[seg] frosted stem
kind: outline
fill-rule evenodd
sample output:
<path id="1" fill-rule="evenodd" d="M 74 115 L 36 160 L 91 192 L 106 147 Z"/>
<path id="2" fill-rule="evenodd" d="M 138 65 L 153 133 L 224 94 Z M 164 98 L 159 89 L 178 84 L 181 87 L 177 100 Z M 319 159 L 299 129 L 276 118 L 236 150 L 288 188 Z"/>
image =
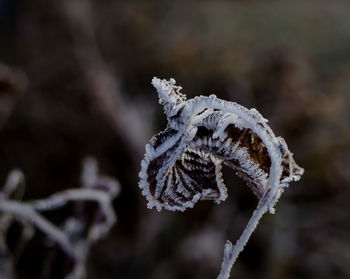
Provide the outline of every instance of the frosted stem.
<path id="1" fill-rule="evenodd" d="M 11 213 L 17 216 L 25 218 L 29 220 L 40 230 L 46 234 L 52 239 L 58 243 L 65 252 L 75 258 L 74 248 L 66 235 L 61 230 L 38 213 L 34 210 L 32 206 L 15 201 L 1 200 L 0 203 L 0 211 Z"/>
<path id="2" fill-rule="evenodd" d="M 98 202 L 106 217 L 106 224 L 96 227 L 95 231 L 93 231 L 94 235 L 106 232 L 115 221 L 115 214 L 110 204 L 111 199 L 108 194 L 100 191 L 87 189 L 75 189 L 71 190 L 67 190 L 53 195 L 48 198 L 25 203 L 23 202 L 4 200 L 0 200 L 0 211 L 11 213 L 18 216 L 24 217 L 29 220 L 39 229 L 45 233 L 59 244 L 65 252 L 74 257 L 76 256 L 75 254 L 73 245 L 70 241 L 65 233 L 42 216 L 38 211 L 52 210 L 63 206 L 70 201 L 93 201 Z"/>
<path id="3" fill-rule="evenodd" d="M 257 209 L 253 213 L 246 227 L 234 246 L 232 246 L 232 243 L 228 241 L 225 246 L 223 260 L 220 273 L 217 279 L 227 279 L 229 278 L 232 267 L 241 251 L 243 250 L 251 235 L 254 231 L 263 215 L 268 211 L 268 205 L 265 200 L 262 199 L 259 203 Z"/>
<path id="4" fill-rule="evenodd" d="M 36 200 L 31 203 L 35 209 L 40 210 L 52 210 L 64 206 L 67 202 L 72 201 L 94 201 L 103 204 L 111 199 L 107 194 L 101 191 L 94 190 L 88 189 L 71 189 L 73 190 L 68 190 L 54 194 L 46 199 Z"/>

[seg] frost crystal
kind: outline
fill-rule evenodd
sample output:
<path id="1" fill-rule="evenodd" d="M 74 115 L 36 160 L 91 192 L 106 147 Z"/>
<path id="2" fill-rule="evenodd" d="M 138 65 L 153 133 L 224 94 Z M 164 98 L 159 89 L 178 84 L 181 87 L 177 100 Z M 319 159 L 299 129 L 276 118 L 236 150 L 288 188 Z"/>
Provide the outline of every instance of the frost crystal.
<path id="1" fill-rule="evenodd" d="M 181 87 L 175 85 L 175 79 L 161 80 L 155 77 L 152 81 L 152 85 L 156 88 L 159 96 L 159 103 L 163 105 L 168 121 L 168 125 L 166 129 L 154 136 L 146 146 L 146 152 L 139 175 L 140 179 L 139 186 L 148 201 L 148 208 L 175 210 L 183 211 L 194 206 L 198 200 L 213 200 L 218 203 L 227 199 L 227 190 L 222 178 L 221 168 L 223 164 L 233 169 L 235 173 L 245 181 L 259 200 L 257 208 L 243 233 L 235 246 L 226 245 L 224 260 L 219 278 L 228 278 L 230 270 L 239 253 L 243 248 L 263 215 L 266 211 L 274 212 L 274 206 L 289 182 L 299 180 L 304 171 L 296 163 L 283 138 L 276 137 L 265 120 L 256 109 L 248 109 L 236 103 L 219 99 L 214 95 L 196 97 L 187 101 L 185 95 L 180 93 Z"/>

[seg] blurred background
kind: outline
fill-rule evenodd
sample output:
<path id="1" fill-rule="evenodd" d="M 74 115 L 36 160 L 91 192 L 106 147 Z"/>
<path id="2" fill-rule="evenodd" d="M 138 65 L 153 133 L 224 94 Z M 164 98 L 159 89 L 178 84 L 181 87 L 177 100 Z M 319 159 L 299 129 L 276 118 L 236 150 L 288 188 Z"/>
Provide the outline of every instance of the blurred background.
<path id="1" fill-rule="evenodd" d="M 230 273 L 232 278 L 266 278 L 270 279 L 309 278 L 350 278 L 350 38 L 350 1 L 303 1 L 299 0 L 277 1 L 148 1 L 84 0 L 44 1 L 0 0 L 0 180 L 2 185 L 11 169 L 20 168 L 26 176 L 26 191 L 23 200 L 42 198 L 61 190 L 79 186 L 82 159 L 89 154 L 97 159 L 103 172 L 119 180 L 123 191 L 113 204 L 119 219 L 108 236 L 93 247 L 88 260 L 88 278 L 150 278 L 154 279 L 217 278 L 226 240 L 235 241 L 244 228 L 258 201 L 249 188 L 229 170 L 223 170 L 229 196 L 221 205 L 203 201 L 185 213 L 149 210 L 138 186 L 138 174 L 146 143 L 152 135 L 165 128 L 166 120 L 150 82 L 153 76 L 164 78 L 174 77 L 188 97 L 213 94 L 257 110 L 267 119 L 276 135 L 284 137 L 298 164 L 306 169 L 300 182 L 291 184 L 276 206 L 276 215 L 265 215 Z M 53 261 L 48 261 L 48 254 L 57 253 L 55 262 L 64 256 L 57 246 L 46 247 L 38 233 L 16 259 L 14 278 L 62 278 L 64 266 L 57 272 L 52 272 Z"/>

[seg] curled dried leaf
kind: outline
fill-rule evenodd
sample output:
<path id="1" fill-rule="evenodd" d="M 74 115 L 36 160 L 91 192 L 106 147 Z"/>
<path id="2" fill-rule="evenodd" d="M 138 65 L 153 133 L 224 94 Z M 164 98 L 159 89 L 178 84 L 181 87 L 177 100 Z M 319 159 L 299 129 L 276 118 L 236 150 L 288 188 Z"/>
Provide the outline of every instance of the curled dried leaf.
<path id="1" fill-rule="evenodd" d="M 267 211 L 274 212 L 273 207 L 290 181 L 298 181 L 303 173 L 303 169 L 296 164 L 283 138 L 275 136 L 267 122 L 256 109 L 248 109 L 236 103 L 222 100 L 213 95 L 196 97 L 187 101 L 185 95 L 180 93 L 181 87 L 175 85 L 175 79 L 163 80 L 153 77 L 152 84 L 157 90 L 159 97 L 159 103 L 163 105 L 168 122 L 167 128 L 154 136 L 146 146 L 146 152 L 139 175 L 140 179 L 139 186 L 147 200 L 149 208 L 176 210 L 183 211 L 194 206 L 198 200 L 213 200 L 219 204 L 227 198 L 227 190 L 222 178 L 221 168 L 223 164 L 233 169 L 235 173 L 245 181 L 259 200 L 259 204 L 243 234 L 230 253 L 225 253 L 225 265 L 222 270 L 230 270 L 233 263 L 247 241 L 263 214 Z"/>

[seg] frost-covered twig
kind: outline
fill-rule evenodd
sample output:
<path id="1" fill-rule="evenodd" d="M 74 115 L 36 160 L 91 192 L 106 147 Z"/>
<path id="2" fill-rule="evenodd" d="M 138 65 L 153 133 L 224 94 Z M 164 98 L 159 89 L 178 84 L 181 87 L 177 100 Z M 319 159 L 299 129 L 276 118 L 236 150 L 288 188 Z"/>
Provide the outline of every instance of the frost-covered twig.
<path id="1" fill-rule="evenodd" d="M 268 203 L 267 205 L 265 201 L 261 202 L 260 200 L 259 204 L 253 214 L 246 227 L 234 246 L 229 240 L 225 245 L 224 254 L 220 273 L 217 279 L 227 279 L 229 278 L 232 267 L 241 251 L 243 250 L 251 235 L 256 228 L 262 216 L 267 212 L 268 208 Z"/>
<path id="2" fill-rule="evenodd" d="M 105 222 L 102 227 L 94 227 L 94 234 L 96 239 L 101 235 L 105 234 L 110 228 L 114 223 L 116 219 L 113 209 L 110 204 L 111 200 L 111 196 L 107 193 L 100 190 L 84 189 L 73 189 L 57 193 L 45 199 L 39 200 L 34 201 L 29 203 L 30 207 L 38 211 L 53 210 L 63 206 L 70 201 L 92 201 L 97 202 L 102 210 L 105 217 Z"/>
<path id="3" fill-rule="evenodd" d="M 85 263 L 91 244 L 102 237 L 106 235 L 116 220 L 116 217 L 112 205 L 112 201 L 120 190 L 119 183 L 110 177 L 104 176 L 99 176 L 98 171 L 97 163 L 93 158 L 89 158 L 84 161 L 83 167 L 82 178 L 83 189 L 71 189 L 56 193 L 49 197 L 44 199 L 23 202 L 9 199 L 24 176 L 20 171 L 12 171 L 9 175 L 3 191 L 0 194 L 0 212 L 11 215 L 20 220 L 27 220 L 40 230 L 61 247 L 64 252 L 75 260 L 75 265 L 71 273 L 66 278 L 85 278 Z M 98 216 L 104 216 L 93 220 L 92 223 L 87 224 L 85 220 L 74 216 L 70 216 L 62 227 L 56 225 L 51 222 L 40 213 L 41 211 L 54 210 L 62 207 L 69 202 L 76 202 L 81 203 L 92 202 L 96 202 L 98 206 Z M 88 218 L 95 218 L 93 215 Z M 87 235 L 84 234 L 87 230 Z"/>
<path id="4" fill-rule="evenodd" d="M 64 251 L 74 258 L 75 258 L 74 246 L 69 240 L 67 236 L 64 232 L 54 225 L 41 215 L 35 211 L 34 207 L 28 204 L 22 202 L 16 201 L 0 200 L 0 211 L 12 214 L 19 218 L 23 218 L 27 219 L 40 230 L 47 235 L 53 240 L 59 244 Z"/>
<path id="5" fill-rule="evenodd" d="M 13 215 L 9 213 L 2 213 L 0 216 L 0 278 L 4 278 L 9 279 L 13 278 L 15 261 L 15 255 L 9 252 L 7 248 L 6 237 L 7 232 L 12 224 L 14 219 Z M 0 206 L 2 200 L 7 199 L 21 199 L 24 192 L 24 175 L 20 170 L 14 169 L 9 173 L 5 184 L 3 188 L 0 192 Z M 21 219 L 19 220 L 24 228 L 23 233 L 24 242 L 23 240 L 19 245 L 14 254 L 17 252 L 21 252 L 24 243 L 32 237 L 33 231 L 26 221 Z"/>
<path id="6" fill-rule="evenodd" d="M 257 207 L 241 236 L 234 247 L 229 241 L 225 247 L 224 257 L 221 271 L 218 278 L 223 279 L 229 278 L 230 271 L 239 254 L 243 249 L 262 216 L 268 211 L 274 214 L 274 206 L 289 182 L 299 180 L 304 171 L 296 163 L 283 138 L 275 136 L 268 124 L 256 109 L 248 109 L 233 102 L 229 102 L 219 99 L 214 95 L 207 97 L 203 95 L 187 101 L 185 95 L 180 93 L 181 87 L 175 85 L 174 78 L 168 81 L 154 78 L 151 83 L 158 90 L 159 102 L 163 105 L 168 121 L 168 125 L 166 129 L 153 137 L 146 146 L 146 152 L 140 173 L 140 181 L 139 185 L 147 199 L 149 208 L 155 207 L 158 211 L 163 208 L 183 211 L 194 206 L 198 200 L 213 200 L 219 203 L 227 199 L 227 191 L 222 178 L 221 168 L 223 164 L 231 168 L 247 183 L 259 200 Z"/>

